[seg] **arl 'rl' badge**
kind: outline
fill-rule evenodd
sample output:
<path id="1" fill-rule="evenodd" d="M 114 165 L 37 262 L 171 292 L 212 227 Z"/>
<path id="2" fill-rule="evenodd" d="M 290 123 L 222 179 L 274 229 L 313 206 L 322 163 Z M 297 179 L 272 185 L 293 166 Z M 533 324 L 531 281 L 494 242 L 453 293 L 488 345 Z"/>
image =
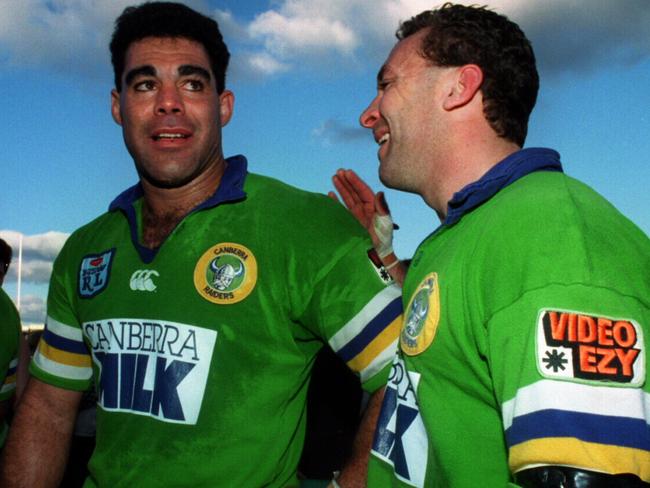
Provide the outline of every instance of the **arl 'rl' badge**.
<path id="1" fill-rule="evenodd" d="M 577 381 L 596 381 L 625 386 L 641 386 L 645 380 L 645 350 L 642 327 L 634 320 L 601 316 L 581 312 L 544 309 L 538 314 L 537 333 L 537 369 L 544 377 Z"/>
<path id="2" fill-rule="evenodd" d="M 244 299 L 252 292 L 257 280 L 257 265 L 256 258 L 248 248 L 239 244 L 226 242 L 214 245 L 203 254 L 195 266 L 194 275 L 195 288 L 202 297 L 209 301 L 219 304 L 234 304 Z"/>
<path id="3" fill-rule="evenodd" d="M 110 270 L 115 252 L 115 249 L 111 249 L 98 254 L 88 255 L 83 258 L 80 265 L 78 284 L 78 289 L 79 295 L 83 298 L 91 298 L 95 296 L 105 289 L 108 284 L 110 274 Z"/>

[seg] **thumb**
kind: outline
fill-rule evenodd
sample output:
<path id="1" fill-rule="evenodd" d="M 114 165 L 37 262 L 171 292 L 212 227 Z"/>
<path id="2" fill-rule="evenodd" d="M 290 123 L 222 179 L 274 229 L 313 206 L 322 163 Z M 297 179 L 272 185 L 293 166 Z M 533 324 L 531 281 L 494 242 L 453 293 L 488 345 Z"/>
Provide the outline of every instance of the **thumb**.
<path id="1" fill-rule="evenodd" d="M 374 204 L 376 213 L 381 216 L 385 216 L 386 215 L 390 216 L 390 212 L 385 196 L 384 192 L 379 191 L 375 196 Z M 393 227 L 395 230 L 400 228 L 398 225 L 393 223 Z"/>
<path id="2" fill-rule="evenodd" d="M 385 197 L 384 193 L 380 191 L 380 192 L 376 193 L 375 197 L 374 202 L 375 211 L 380 215 L 386 215 L 390 213 Z"/>

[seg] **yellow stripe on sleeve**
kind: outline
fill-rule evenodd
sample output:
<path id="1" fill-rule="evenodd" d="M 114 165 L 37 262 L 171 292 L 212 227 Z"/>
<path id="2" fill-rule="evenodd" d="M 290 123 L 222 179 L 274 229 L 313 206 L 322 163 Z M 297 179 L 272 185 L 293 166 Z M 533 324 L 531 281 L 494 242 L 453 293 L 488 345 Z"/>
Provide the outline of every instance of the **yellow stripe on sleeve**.
<path id="1" fill-rule="evenodd" d="M 16 375 L 15 373 L 11 375 L 7 377 L 6 377 L 3 384 L 6 385 L 15 384 L 16 380 Z"/>
<path id="2" fill-rule="evenodd" d="M 645 481 L 650 483 L 650 452 L 639 449 L 586 442 L 581 441 L 575 438 L 544 438 L 527 441 L 512 447 L 509 454 L 509 465 L 512 472 L 517 472 L 532 466 L 542 464 L 572 466 L 611 474 L 624 473 L 631 473 L 635 474 Z"/>
<path id="3" fill-rule="evenodd" d="M 370 365 L 374 359 L 381 355 L 382 352 L 393 344 L 398 337 L 402 326 L 402 316 L 400 315 L 392 322 L 359 353 L 347 363 L 352 370 L 360 372 Z"/>
<path id="4" fill-rule="evenodd" d="M 39 348 L 39 352 L 48 359 L 54 362 L 70 366 L 90 368 L 92 363 L 90 356 L 83 354 L 72 353 L 55 348 L 44 341 L 40 341 Z"/>

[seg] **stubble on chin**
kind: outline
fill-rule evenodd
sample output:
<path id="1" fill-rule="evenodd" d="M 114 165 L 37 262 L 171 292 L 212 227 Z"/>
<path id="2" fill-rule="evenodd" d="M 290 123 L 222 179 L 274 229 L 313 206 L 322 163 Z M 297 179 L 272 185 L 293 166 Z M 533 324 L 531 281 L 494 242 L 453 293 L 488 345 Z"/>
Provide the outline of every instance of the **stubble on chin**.
<path id="1" fill-rule="evenodd" d="M 140 180 L 144 181 L 154 187 L 162 189 L 170 189 L 179 188 L 186 185 L 194 179 L 196 175 L 192 174 L 182 176 L 173 174 L 173 173 L 163 176 L 156 176 L 143 165 L 136 162 L 135 164 L 136 170 L 139 176 Z"/>

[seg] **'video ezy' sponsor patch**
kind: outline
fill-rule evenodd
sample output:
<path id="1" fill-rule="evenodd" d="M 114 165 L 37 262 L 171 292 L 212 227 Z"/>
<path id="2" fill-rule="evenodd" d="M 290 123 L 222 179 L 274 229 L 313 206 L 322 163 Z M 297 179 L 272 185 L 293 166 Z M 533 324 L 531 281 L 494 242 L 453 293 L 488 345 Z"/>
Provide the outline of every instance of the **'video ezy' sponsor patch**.
<path id="1" fill-rule="evenodd" d="M 621 385 L 641 386 L 645 379 L 645 349 L 641 326 L 633 320 L 599 316 L 581 312 L 544 309 L 539 312 L 537 327 L 537 368 L 544 377 L 556 379 L 605 381 Z"/>

